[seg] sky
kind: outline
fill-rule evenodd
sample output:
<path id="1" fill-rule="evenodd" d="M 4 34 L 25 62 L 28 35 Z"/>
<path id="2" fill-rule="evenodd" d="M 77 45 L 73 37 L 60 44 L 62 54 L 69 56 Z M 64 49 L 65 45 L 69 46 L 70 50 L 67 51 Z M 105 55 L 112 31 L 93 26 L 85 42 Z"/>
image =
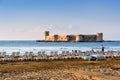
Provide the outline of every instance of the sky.
<path id="1" fill-rule="evenodd" d="M 99 32 L 104 34 L 104 40 L 120 40 L 120 0 L 0 0 L 0 40 L 38 40 L 43 39 L 44 34 L 43 36 L 44 31 L 50 31 L 50 35 L 58 34 L 62 35 L 67 34 L 95 34 L 98 32 Z"/>

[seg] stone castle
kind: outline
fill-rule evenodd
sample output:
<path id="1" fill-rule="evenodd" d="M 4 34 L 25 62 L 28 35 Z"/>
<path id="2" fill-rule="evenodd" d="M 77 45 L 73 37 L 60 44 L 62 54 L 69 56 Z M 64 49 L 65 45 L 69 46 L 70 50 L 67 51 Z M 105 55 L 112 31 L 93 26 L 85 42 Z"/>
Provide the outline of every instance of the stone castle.
<path id="1" fill-rule="evenodd" d="M 44 41 L 55 42 L 99 42 L 103 41 L 103 33 L 97 33 L 94 35 L 84 35 L 80 34 L 76 35 L 54 35 L 50 36 L 49 33 L 49 31 L 45 31 L 44 34 Z"/>

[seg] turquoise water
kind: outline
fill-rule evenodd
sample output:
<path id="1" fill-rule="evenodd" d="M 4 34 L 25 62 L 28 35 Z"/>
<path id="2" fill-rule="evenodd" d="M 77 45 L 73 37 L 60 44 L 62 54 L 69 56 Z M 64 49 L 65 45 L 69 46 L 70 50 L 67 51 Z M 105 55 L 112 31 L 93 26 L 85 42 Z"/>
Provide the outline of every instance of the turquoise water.
<path id="1" fill-rule="evenodd" d="M 53 51 L 57 51 L 72 50 L 79 50 L 84 51 L 93 49 L 96 50 L 101 50 L 101 45 L 104 45 L 106 51 L 109 50 L 120 50 L 120 41 L 116 41 L 106 42 L 108 41 L 104 42 L 44 42 L 28 41 L 0 41 L 0 51 L 5 51 L 9 54 L 11 54 L 11 52 L 16 51 L 21 51 L 19 52 L 24 53 L 26 51 L 32 51 L 33 53 L 37 53 L 39 51 L 44 51 L 48 52 Z"/>

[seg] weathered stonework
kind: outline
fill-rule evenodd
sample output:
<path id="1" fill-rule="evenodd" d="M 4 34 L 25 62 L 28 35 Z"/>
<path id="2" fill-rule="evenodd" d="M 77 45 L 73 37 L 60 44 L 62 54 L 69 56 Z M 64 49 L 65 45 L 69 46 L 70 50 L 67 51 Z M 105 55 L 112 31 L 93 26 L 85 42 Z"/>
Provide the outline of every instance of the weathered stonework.
<path id="1" fill-rule="evenodd" d="M 59 42 L 98 42 L 103 41 L 103 33 L 98 33 L 94 35 L 84 35 L 80 34 L 76 35 L 54 35 L 50 36 L 49 33 L 49 31 L 45 31 L 44 34 L 44 41 L 48 41 Z"/>

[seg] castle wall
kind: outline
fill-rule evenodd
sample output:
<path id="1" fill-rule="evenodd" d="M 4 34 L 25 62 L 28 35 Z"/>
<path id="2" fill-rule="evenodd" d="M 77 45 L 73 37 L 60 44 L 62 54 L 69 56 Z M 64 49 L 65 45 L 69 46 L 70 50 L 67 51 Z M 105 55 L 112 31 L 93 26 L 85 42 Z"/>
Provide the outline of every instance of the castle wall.
<path id="1" fill-rule="evenodd" d="M 76 35 L 67 35 L 68 39 L 68 41 L 72 41 L 70 42 L 76 41 Z"/>
<path id="2" fill-rule="evenodd" d="M 96 41 L 96 35 L 82 35 L 82 40 L 80 41 Z"/>
<path id="3" fill-rule="evenodd" d="M 45 42 L 46 41 L 54 41 L 54 36 L 46 36 Z"/>
<path id="4" fill-rule="evenodd" d="M 96 35 L 76 35 L 76 42 L 83 41 L 96 41 Z"/>
<path id="5" fill-rule="evenodd" d="M 67 35 L 59 35 L 58 38 L 57 42 L 58 41 L 68 41 L 68 39 Z"/>
<path id="6" fill-rule="evenodd" d="M 64 41 L 62 42 L 67 41 L 71 41 L 75 42 L 84 41 L 88 42 L 99 41 L 103 41 L 103 33 L 98 33 L 95 35 L 57 35 L 49 36 L 49 31 L 46 31 L 44 35 L 44 40 L 47 41 Z"/>
<path id="7" fill-rule="evenodd" d="M 59 36 L 55 35 L 53 36 L 46 36 L 46 39 L 44 40 L 49 41 L 68 41 L 68 39 L 66 35 L 61 36 L 57 35 Z"/>

